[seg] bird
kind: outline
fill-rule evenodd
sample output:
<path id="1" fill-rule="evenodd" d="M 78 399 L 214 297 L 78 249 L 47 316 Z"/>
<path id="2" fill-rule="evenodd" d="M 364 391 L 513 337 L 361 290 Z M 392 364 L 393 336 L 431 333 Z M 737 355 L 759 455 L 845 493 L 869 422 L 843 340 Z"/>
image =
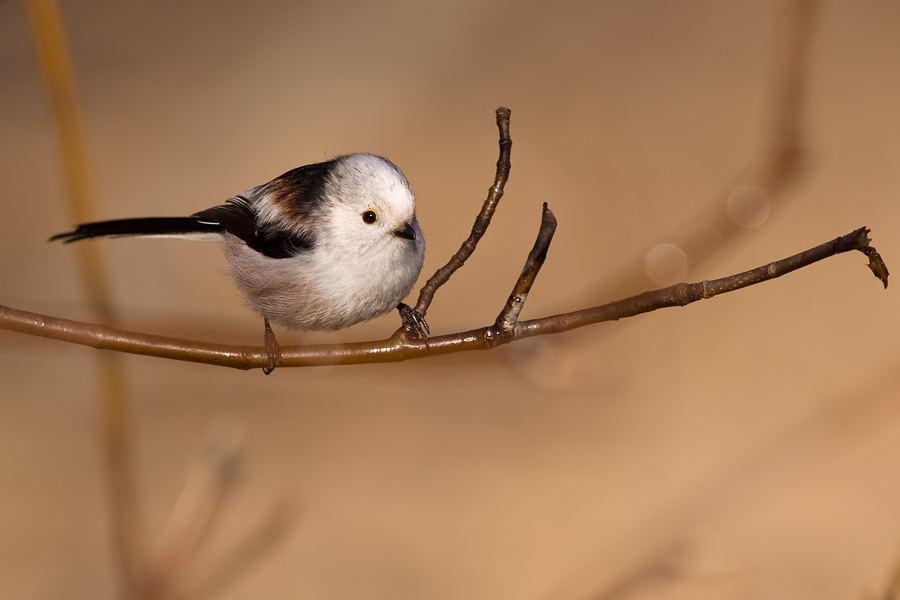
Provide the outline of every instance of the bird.
<path id="1" fill-rule="evenodd" d="M 388 159 L 369 153 L 352 153 L 321 162 L 298 167 L 215 206 L 186 217 L 131 218 L 78 224 L 73 230 L 52 236 L 49 241 L 75 242 L 95 238 L 135 236 L 148 237 L 175 237 L 198 240 L 219 240 L 230 275 L 248 307 L 264 318 L 267 359 L 263 371 L 269 375 L 281 361 L 281 351 L 269 322 L 294 330 L 313 331 L 336 331 L 399 309 L 403 321 L 420 338 L 428 335 L 428 326 L 421 314 L 402 302 L 414 285 L 424 264 L 425 239 L 415 213 L 415 196 L 403 172 Z"/>

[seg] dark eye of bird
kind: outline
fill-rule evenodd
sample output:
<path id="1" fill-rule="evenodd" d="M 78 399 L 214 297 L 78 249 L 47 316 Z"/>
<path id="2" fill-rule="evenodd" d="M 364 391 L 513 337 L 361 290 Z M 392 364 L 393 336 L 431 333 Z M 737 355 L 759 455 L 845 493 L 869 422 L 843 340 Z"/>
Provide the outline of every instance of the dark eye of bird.
<path id="1" fill-rule="evenodd" d="M 378 217 L 376 212 L 372 210 L 367 210 L 362 213 L 362 217 L 363 221 L 367 224 L 371 224 L 375 223 Z"/>

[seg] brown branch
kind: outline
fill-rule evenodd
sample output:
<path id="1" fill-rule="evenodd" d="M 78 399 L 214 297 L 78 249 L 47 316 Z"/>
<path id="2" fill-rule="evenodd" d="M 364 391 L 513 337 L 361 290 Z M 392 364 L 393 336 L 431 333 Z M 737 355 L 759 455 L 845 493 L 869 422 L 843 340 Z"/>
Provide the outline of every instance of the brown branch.
<path id="1" fill-rule="evenodd" d="M 696 283 L 681 283 L 600 306 L 520 323 L 519 327 L 529 330 L 532 334 L 517 336 L 524 337 L 562 332 L 600 322 L 621 319 L 663 308 L 681 306 L 773 279 L 832 256 L 854 250 L 864 253 L 869 259 L 869 267 L 886 288 L 888 281 L 887 268 L 877 251 L 869 245 L 868 229 L 863 227 L 841 237 L 790 257 L 741 273 L 724 278 Z"/>
<path id="2" fill-rule="evenodd" d="M 556 220 L 545 204 L 539 233 L 533 248 L 506 304 L 492 325 L 478 329 L 424 339 L 414 339 L 404 334 L 404 327 L 387 340 L 340 344 L 282 347 L 282 366 L 305 366 L 394 362 L 448 353 L 491 348 L 525 338 L 567 331 L 603 321 L 616 320 L 671 306 L 679 306 L 769 280 L 828 257 L 857 249 L 869 256 L 872 272 L 887 286 L 887 269 L 877 252 L 869 244 L 868 229 L 864 228 L 795 256 L 743 273 L 717 280 L 691 284 L 684 283 L 592 308 L 521 322 L 518 316 L 545 258 L 556 227 Z M 0 306 L 0 328 L 108 350 L 245 369 L 266 367 L 268 356 L 264 347 L 212 344 L 126 331 L 110 327 L 77 322 Z M 509 175 L 511 143 L 509 132 L 510 110 L 501 107 L 496 112 L 500 138 L 500 151 L 494 183 L 469 236 L 449 262 L 435 273 L 423 287 L 416 308 L 423 316 L 436 292 L 474 251 L 490 222 Z"/>
<path id="3" fill-rule="evenodd" d="M 617 320 L 668 307 L 681 306 L 773 279 L 833 256 L 855 250 L 869 257 L 869 267 L 887 288 L 888 270 L 877 251 L 869 244 L 868 228 L 860 229 L 796 255 L 730 277 L 690 284 L 682 283 L 600 306 L 526 321 L 515 321 L 506 331 L 495 324 L 477 329 L 420 340 L 392 338 L 386 340 L 354 343 L 282 347 L 283 367 L 394 362 L 464 351 L 489 349 L 498 345 L 531 337 L 566 331 L 605 321 Z M 244 369 L 261 368 L 267 363 L 264 347 L 211 344 L 127 331 L 36 314 L 0 306 L 0 328 L 109 350 Z M 520 279 L 530 277 L 527 267 Z"/>

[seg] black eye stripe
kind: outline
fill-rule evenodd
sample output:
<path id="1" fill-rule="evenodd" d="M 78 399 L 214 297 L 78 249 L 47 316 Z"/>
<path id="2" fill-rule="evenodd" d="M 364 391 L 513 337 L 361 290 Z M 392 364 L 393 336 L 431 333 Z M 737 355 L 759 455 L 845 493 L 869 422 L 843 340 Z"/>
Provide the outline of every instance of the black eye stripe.
<path id="1" fill-rule="evenodd" d="M 363 221 L 367 224 L 372 224 L 376 222 L 378 217 L 377 213 L 372 210 L 367 210 L 362 213 L 362 217 Z"/>

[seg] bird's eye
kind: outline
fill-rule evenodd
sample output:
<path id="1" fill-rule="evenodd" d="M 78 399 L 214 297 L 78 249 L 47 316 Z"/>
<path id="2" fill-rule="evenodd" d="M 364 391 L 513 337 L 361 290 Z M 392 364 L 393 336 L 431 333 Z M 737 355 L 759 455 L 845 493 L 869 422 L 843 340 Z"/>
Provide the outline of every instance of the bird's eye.
<path id="1" fill-rule="evenodd" d="M 362 220 L 367 224 L 372 224 L 376 222 L 378 217 L 377 213 L 372 210 L 367 210 L 362 213 Z"/>

